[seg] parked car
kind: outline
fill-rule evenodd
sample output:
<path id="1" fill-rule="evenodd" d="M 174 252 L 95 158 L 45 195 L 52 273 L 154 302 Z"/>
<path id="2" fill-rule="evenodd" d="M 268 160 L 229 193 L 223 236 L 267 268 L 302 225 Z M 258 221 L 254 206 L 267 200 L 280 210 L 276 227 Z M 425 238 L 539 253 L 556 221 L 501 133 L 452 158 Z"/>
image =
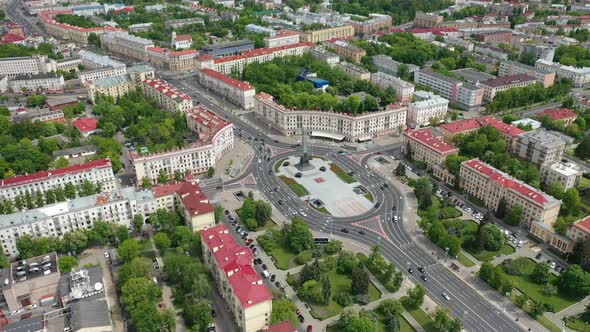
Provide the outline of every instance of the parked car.
<path id="1" fill-rule="evenodd" d="M 542 254 L 540 253 L 538 253 L 535 257 L 535 259 L 540 260 L 542 258 Z"/>
<path id="2" fill-rule="evenodd" d="M 451 299 L 448 294 L 447 295 L 444 291 L 442 294 L 442 296 L 445 300 L 450 301 Z"/>

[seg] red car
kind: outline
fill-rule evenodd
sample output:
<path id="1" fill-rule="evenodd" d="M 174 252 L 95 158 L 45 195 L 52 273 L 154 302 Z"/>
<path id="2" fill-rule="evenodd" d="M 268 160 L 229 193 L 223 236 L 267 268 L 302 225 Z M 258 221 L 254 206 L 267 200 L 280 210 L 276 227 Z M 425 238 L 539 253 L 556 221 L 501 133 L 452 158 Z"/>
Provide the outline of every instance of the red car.
<path id="1" fill-rule="evenodd" d="M 307 332 L 312 332 L 312 327 L 313 326 L 309 325 L 307 327 Z"/>
<path id="2" fill-rule="evenodd" d="M 298 309 L 297 308 L 296 313 L 298 316 L 301 314 L 301 311 Z"/>

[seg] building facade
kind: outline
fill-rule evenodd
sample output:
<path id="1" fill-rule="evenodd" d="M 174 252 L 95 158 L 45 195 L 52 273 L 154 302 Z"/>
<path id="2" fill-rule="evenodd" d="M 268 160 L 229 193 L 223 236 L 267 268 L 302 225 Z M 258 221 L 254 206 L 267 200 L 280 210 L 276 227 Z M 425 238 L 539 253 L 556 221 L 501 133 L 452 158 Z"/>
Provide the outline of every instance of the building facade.
<path id="1" fill-rule="evenodd" d="M 371 57 L 371 63 L 381 72 L 394 76 L 398 75 L 399 68 L 402 66 L 406 68 L 407 72 L 411 74 L 415 72 L 421 68 L 417 66 L 412 64 L 404 64 L 394 60 L 390 56 L 382 55 L 376 55 Z"/>
<path id="2" fill-rule="evenodd" d="M 533 222 L 538 222 L 548 225 L 552 225 L 557 219 L 561 203 L 560 201 L 522 182 L 517 180 L 477 159 L 472 159 L 461 164 L 459 177 L 460 181 L 460 186 L 466 193 L 479 199 L 483 202 L 485 206 L 493 211 L 497 210 L 501 200 L 505 201 L 507 211 L 514 206 L 521 206 L 523 210 L 521 225 L 527 229 L 530 229 Z"/>
<path id="3" fill-rule="evenodd" d="M 580 167 L 576 164 L 570 162 L 566 163 L 558 162 L 552 162 L 541 165 L 541 179 L 543 183 L 548 184 L 553 182 L 557 182 L 561 184 L 565 191 L 578 185 L 583 174 L 583 172 Z"/>
<path id="4" fill-rule="evenodd" d="M 254 107 L 255 87 L 254 87 L 246 82 L 236 80 L 228 76 L 210 69 L 203 69 L 198 71 L 197 76 L 200 84 L 213 92 L 226 98 L 233 103 L 244 109 L 250 109 Z"/>
<path id="5" fill-rule="evenodd" d="M 154 47 L 154 43 L 151 40 L 139 37 L 122 32 L 114 32 L 100 35 L 101 47 L 110 52 L 141 61 L 148 61 L 147 52 L 148 47 Z"/>
<path id="6" fill-rule="evenodd" d="M 451 155 L 457 155 L 459 150 L 452 145 L 445 142 L 440 138 L 435 136 L 430 128 L 425 128 L 421 129 L 404 131 L 403 138 L 402 151 L 406 155 L 411 154 L 412 160 L 423 162 L 426 166 L 426 170 L 431 170 L 438 166 L 443 166 L 446 158 Z"/>
<path id="7" fill-rule="evenodd" d="M 334 50 L 334 52 L 340 56 L 345 59 L 352 59 L 356 63 L 360 63 L 362 57 L 366 55 L 366 51 L 358 47 L 341 40 L 337 40 L 332 42 L 329 41 L 325 43 L 326 47 Z"/>
<path id="8" fill-rule="evenodd" d="M 483 89 L 473 84 L 461 81 L 428 69 L 419 70 L 414 73 L 414 82 L 417 84 L 423 85 L 431 87 L 434 91 L 450 101 L 450 103 L 454 103 L 463 109 L 469 110 L 479 108 L 482 104 L 484 92 Z"/>
<path id="9" fill-rule="evenodd" d="M 339 69 L 345 73 L 349 76 L 355 79 L 360 80 L 369 81 L 371 77 L 371 73 L 366 69 L 348 62 L 342 61 L 335 65 L 335 68 Z"/>
<path id="10" fill-rule="evenodd" d="M 554 134 L 543 129 L 539 129 L 537 130 L 523 133 L 517 136 L 513 150 L 513 154 L 519 157 L 527 160 L 539 166 L 546 163 L 560 162 L 567 143 L 562 138 Z"/>
<path id="11" fill-rule="evenodd" d="M 557 78 L 564 78 L 572 81 L 572 85 L 575 87 L 582 87 L 588 85 L 590 82 L 590 68 L 586 67 L 577 68 L 577 67 L 563 65 L 556 62 L 552 62 L 544 60 L 537 60 L 535 67 L 555 73 Z"/>
<path id="12" fill-rule="evenodd" d="M 177 112 L 185 113 L 194 106 L 191 98 L 173 86 L 162 80 L 155 78 L 150 78 L 143 81 L 141 86 L 145 96 L 156 101 L 160 107 L 167 111 L 172 113 Z"/>
<path id="13" fill-rule="evenodd" d="M 366 35 L 375 32 L 379 30 L 388 28 L 392 26 L 392 17 L 388 15 L 378 14 L 370 14 L 368 20 L 362 21 L 357 21 L 351 20 L 350 23 L 353 27 L 356 35 Z"/>
<path id="14" fill-rule="evenodd" d="M 290 45 L 298 44 L 300 41 L 300 37 L 298 33 L 294 31 L 286 30 L 279 30 L 274 36 L 264 37 L 265 48 L 272 48 Z"/>
<path id="15" fill-rule="evenodd" d="M 47 91 L 56 92 L 63 91 L 65 86 L 63 75 L 53 74 L 37 74 L 39 75 L 24 76 L 16 77 L 9 81 L 10 91 L 17 93 L 21 93 L 24 91 Z"/>
<path id="16" fill-rule="evenodd" d="M 503 91 L 510 89 L 516 88 L 520 88 L 537 83 L 538 83 L 537 79 L 533 77 L 526 74 L 516 74 L 518 75 L 506 76 L 502 76 L 489 80 L 477 83 L 477 86 L 483 88 L 484 95 L 484 99 L 488 101 L 492 101 L 497 93 Z"/>
<path id="17" fill-rule="evenodd" d="M 412 99 L 415 89 L 414 85 L 401 79 L 391 75 L 381 72 L 371 74 L 371 83 L 380 87 L 384 90 L 389 87 L 393 87 L 396 92 L 397 100 L 402 103 L 405 104 L 409 103 Z"/>
<path id="18" fill-rule="evenodd" d="M 140 155 L 137 151 L 130 154 L 138 183 L 145 177 L 155 183 L 161 171 L 170 176 L 178 172 L 185 174 L 189 173 L 196 174 L 207 172 L 210 167 L 214 167 L 216 162 L 226 153 L 233 149 L 233 124 L 216 115 L 202 106 L 200 106 L 186 111 L 187 124 L 190 130 L 198 136 L 198 140 L 186 147 L 175 149 L 161 153 L 145 154 Z"/>
<path id="19" fill-rule="evenodd" d="M 333 27 L 323 29 L 306 31 L 304 32 L 299 32 L 300 37 L 302 41 L 315 43 L 327 41 L 331 39 L 351 37 L 354 36 L 355 31 L 352 25 L 344 25 L 343 26 Z"/>
<path id="20" fill-rule="evenodd" d="M 446 99 L 434 94 L 421 91 L 417 91 L 414 95 L 417 96 L 419 100 L 412 102 L 408 104 L 407 125 L 411 128 L 417 128 L 421 126 L 429 125 L 431 120 L 434 118 L 441 120 L 445 119 L 447 113 L 449 101 Z"/>
<path id="21" fill-rule="evenodd" d="M 563 121 L 564 125 L 568 126 L 574 123 L 578 116 L 576 112 L 566 108 L 562 108 L 558 109 L 547 109 L 537 114 L 537 118 L 542 118 L 548 115 L 552 121 Z"/>
<path id="22" fill-rule="evenodd" d="M 500 67 L 498 72 L 498 76 L 508 76 L 520 74 L 525 74 L 536 78 L 538 82 L 542 84 L 544 88 L 547 88 L 553 86 L 555 79 L 555 73 L 545 70 L 524 64 L 519 63 L 514 61 L 505 60 L 500 62 Z"/>
<path id="23" fill-rule="evenodd" d="M 443 22 L 444 18 L 443 16 L 436 14 L 432 13 L 416 12 L 415 15 L 414 21 L 414 25 L 418 27 L 432 28 L 436 28 Z"/>
<path id="24" fill-rule="evenodd" d="M 264 329 L 271 325 L 272 302 L 273 295 L 253 267 L 253 256 L 248 248 L 235 241 L 225 225 L 221 225 L 201 231 L 203 258 L 205 264 L 210 270 L 221 297 L 225 300 L 227 308 L 241 331 L 248 332 L 256 332 Z"/>
<path id="25" fill-rule="evenodd" d="M 0 76 L 7 76 L 12 78 L 23 75 L 31 75 L 46 74 L 57 70 L 57 65 L 55 60 L 50 59 L 44 55 L 36 55 L 29 57 L 9 57 L 0 59 Z"/>

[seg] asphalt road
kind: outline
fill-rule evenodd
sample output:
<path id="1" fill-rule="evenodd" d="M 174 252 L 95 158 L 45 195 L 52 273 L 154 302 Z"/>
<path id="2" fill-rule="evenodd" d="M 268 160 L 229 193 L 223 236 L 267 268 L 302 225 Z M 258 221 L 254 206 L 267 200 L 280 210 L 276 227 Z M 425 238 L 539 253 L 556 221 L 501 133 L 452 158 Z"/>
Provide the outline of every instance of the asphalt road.
<path id="1" fill-rule="evenodd" d="M 494 307 L 485 299 L 459 278 L 453 274 L 437 260 L 416 245 L 416 234 L 409 234 L 403 227 L 403 223 L 394 223 L 389 221 L 395 213 L 403 217 L 404 210 L 403 198 L 395 187 L 379 189 L 387 181 L 364 167 L 365 158 L 359 163 L 344 155 L 339 154 L 336 149 L 324 146 L 313 146 L 314 153 L 334 162 L 347 171 L 354 171 L 356 179 L 372 192 L 374 199 L 382 204 L 377 208 L 373 208 L 361 215 L 343 218 L 328 216 L 308 206 L 298 197 L 279 179 L 273 173 L 275 163 L 289 155 L 298 153 L 290 144 L 276 143 L 229 112 L 225 111 L 203 95 L 197 89 L 198 85 L 193 81 L 173 80 L 172 84 L 184 87 L 189 95 L 213 111 L 231 120 L 240 129 L 235 130 L 256 149 L 256 156 L 243 175 L 224 184 L 230 186 L 252 174 L 256 180 L 256 187 L 285 215 L 289 217 L 298 216 L 306 221 L 311 229 L 329 234 L 336 232 L 340 235 L 370 246 L 380 245 L 385 257 L 396 264 L 411 279 L 416 283 L 423 283 L 433 300 L 439 304 L 450 309 L 453 315 L 461 319 L 467 331 L 517 331 L 521 328 L 514 322 Z M 352 223 L 372 218 L 377 216 L 383 220 L 382 226 L 385 238 Z M 425 267 L 429 281 L 425 283 L 419 277 L 419 273 L 410 274 L 405 271 L 409 268 Z M 272 156 L 268 151 L 269 146 L 291 150 Z M 399 146 L 380 147 L 381 150 L 399 150 Z M 448 302 L 440 296 L 445 291 L 451 298 Z M 341 232 L 345 227 L 349 233 Z"/>

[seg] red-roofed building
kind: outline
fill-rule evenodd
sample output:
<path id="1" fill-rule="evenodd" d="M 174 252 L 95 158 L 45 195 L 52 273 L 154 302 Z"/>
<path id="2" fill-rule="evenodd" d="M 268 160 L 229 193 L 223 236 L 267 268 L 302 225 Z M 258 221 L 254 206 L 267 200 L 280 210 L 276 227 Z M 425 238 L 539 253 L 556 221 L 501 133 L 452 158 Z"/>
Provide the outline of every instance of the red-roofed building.
<path id="1" fill-rule="evenodd" d="M 485 116 L 477 119 L 479 123 L 483 126 L 489 125 L 495 128 L 499 131 L 502 138 L 503 139 L 508 142 L 510 147 L 513 146 L 518 135 L 527 132 L 517 127 L 504 123 L 503 121 L 490 116 Z"/>
<path id="2" fill-rule="evenodd" d="M 576 119 L 578 115 L 573 111 L 569 109 L 565 108 L 559 109 L 548 109 L 541 112 L 537 114 L 537 118 L 542 118 L 547 115 L 549 115 L 552 121 L 563 121 L 566 126 L 572 124 Z"/>
<path id="3" fill-rule="evenodd" d="M 279 30 L 275 36 L 267 37 L 264 38 L 265 48 L 271 48 L 283 46 L 296 44 L 300 42 L 300 37 L 298 33 L 294 31 L 288 30 Z"/>
<path id="4" fill-rule="evenodd" d="M 22 36 L 8 33 L 8 34 L 3 35 L 1 38 L 0 43 L 4 44 L 8 43 L 13 44 L 17 44 L 24 45 L 25 38 Z"/>
<path id="5" fill-rule="evenodd" d="M 189 109 L 193 107 L 193 102 L 190 97 L 180 90 L 162 80 L 155 78 L 152 78 L 142 81 L 142 88 L 145 96 L 156 101 L 164 110 L 173 113 L 178 111 L 184 113 Z"/>
<path id="6" fill-rule="evenodd" d="M 516 88 L 520 88 L 537 83 L 537 79 L 535 77 L 524 74 L 515 74 L 517 75 L 503 76 L 477 83 L 478 86 L 483 88 L 484 92 L 484 99 L 488 101 L 492 101 L 497 93 L 510 89 Z"/>
<path id="7" fill-rule="evenodd" d="M 170 176 L 178 172 L 182 174 L 198 174 L 207 172 L 210 167 L 214 167 L 216 162 L 226 153 L 233 148 L 233 124 L 200 105 L 186 111 L 187 126 L 198 139 L 187 147 L 177 148 L 164 152 L 152 154 L 147 153 L 143 154 L 136 152 L 131 152 L 131 158 L 138 183 L 145 177 L 156 183 L 160 172 L 164 172 Z"/>
<path id="8" fill-rule="evenodd" d="M 80 186 L 86 181 L 98 186 L 100 186 L 101 191 L 108 192 L 115 189 L 115 178 L 112 169 L 111 163 L 109 159 L 101 159 L 82 164 L 24 175 L 16 176 L 0 180 L 0 200 L 9 200 L 13 201 L 18 196 L 24 196 L 27 191 L 33 196 L 38 191 L 44 194 L 48 191 L 63 187 L 66 183 L 70 183 L 76 186 Z"/>
<path id="9" fill-rule="evenodd" d="M 79 130 L 82 135 L 82 136 L 87 137 L 92 134 L 96 133 L 98 131 L 97 126 L 98 120 L 95 118 L 78 118 L 78 119 L 72 122 L 72 124 L 75 128 Z"/>
<path id="10" fill-rule="evenodd" d="M 481 126 L 477 119 L 467 119 L 443 124 L 439 126 L 445 140 L 450 143 L 455 135 L 460 134 L 467 134 L 474 131 L 478 130 Z"/>
<path id="11" fill-rule="evenodd" d="M 173 32 L 173 37 L 172 42 L 173 46 L 178 49 L 187 49 L 191 47 L 193 42 L 192 37 L 191 35 L 180 35 L 176 36 Z"/>
<path id="12" fill-rule="evenodd" d="M 70 9 L 61 10 L 49 11 L 38 13 L 38 16 L 41 22 L 48 34 L 70 40 L 85 45 L 88 43 L 88 38 L 91 33 L 98 35 L 108 32 L 126 32 L 126 30 L 112 27 L 110 26 L 84 28 L 63 23 L 56 21 L 53 17 L 59 14 L 71 14 L 74 12 Z"/>
<path id="13" fill-rule="evenodd" d="M 253 256 L 248 248 L 235 241 L 224 224 L 201 231 L 202 246 L 204 262 L 209 268 L 218 287 L 219 292 L 226 302 L 229 310 L 238 326 L 239 330 L 247 332 L 255 332 L 269 327 L 271 321 L 272 305 L 273 296 L 253 267 Z"/>
<path id="14" fill-rule="evenodd" d="M 214 213 L 214 208 L 206 196 L 201 190 L 195 179 L 191 181 L 187 181 L 157 186 L 152 189 L 158 209 L 166 209 L 170 211 L 177 211 L 182 214 L 186 223 L 191 229 L 194 232 L 211 227 L 215 226 Z"/>
<path id="15" fill-rule="evenodd" d="M 149 61 L 158 67 L 173 71 L 188 71 L 196 68 L 196 62 L 195 62 L 198 52 L 193 49 L 174 51 L 168 49 L 157 47 L 148 47 L 146 53 Z"/>
<path id="16" fill-rule="evenodd" d="M 428 170 L 432 169 L 436 166 L 440 166 L 444 164 L 444 160 L 450 155 L 454 155 L 458 154 L 458 149 L 452 145 L 445 142 L 439 137 L 435 136 L 430 128 L 422 128 L 424 129 L 408 130 L 403 134 L 404 140 L 402 146 L 402 150 L 404 153 L 408 153 L 407 148 L 409 145 L 413 160 L 424 162 Z"/>
<path id="17" fill-rule="evenodd" d="M 233 103 L 244 109 L 249 109 L 253 108 L 255 103 L 254 99 L 255 93 L 255 87 L 246 82 L 240 81 L 232 78 L 224 74 L 215 71 L 211 69 L 206 68 L 198 71 L 197 76 L 200 84 L 219 95 L 223 96 Z"/>
<path id="18" fill-rule="evenodd" d="M 297 332 L 297 331 L 289 321 L 285 321 L 278 323 L 261 330 L 259 331 L 262 332 Z"/>
<path id="19" fill-rule="evenodd" d="M 490 116 L 485 116 L 479 118 L 469 119 L 457 121 L 441 125 L 440 128 L 446 141 L 450 142 L 455 135 L 460 134 L 467 134 L 484 126 L 491 126 L 495 128 L 499 131 L 502 138 L 509 143 L 512 147 L 517 136 L 525 132 L 525 131 L 509 124 L 507 124 L 500 120 Z"/>
<path id="20" fill-rule="evenodd" d="M 460 187 L 467 193 L 481 200 L 485 206 L 494 211 L 498 208 L 500 200 L 504 199 L 508 210 L 514 206 L 519 206 L 523 207 L 522 224 L 529 230 L 534 221 L 546 225 L 551 225 L 556 221 L 560 208 L 561 202 L 539 190 L 528 185 L 492 167 L 477 159 L 472 159 L 461 164 L 459 177 L 460 181 Z"/>

